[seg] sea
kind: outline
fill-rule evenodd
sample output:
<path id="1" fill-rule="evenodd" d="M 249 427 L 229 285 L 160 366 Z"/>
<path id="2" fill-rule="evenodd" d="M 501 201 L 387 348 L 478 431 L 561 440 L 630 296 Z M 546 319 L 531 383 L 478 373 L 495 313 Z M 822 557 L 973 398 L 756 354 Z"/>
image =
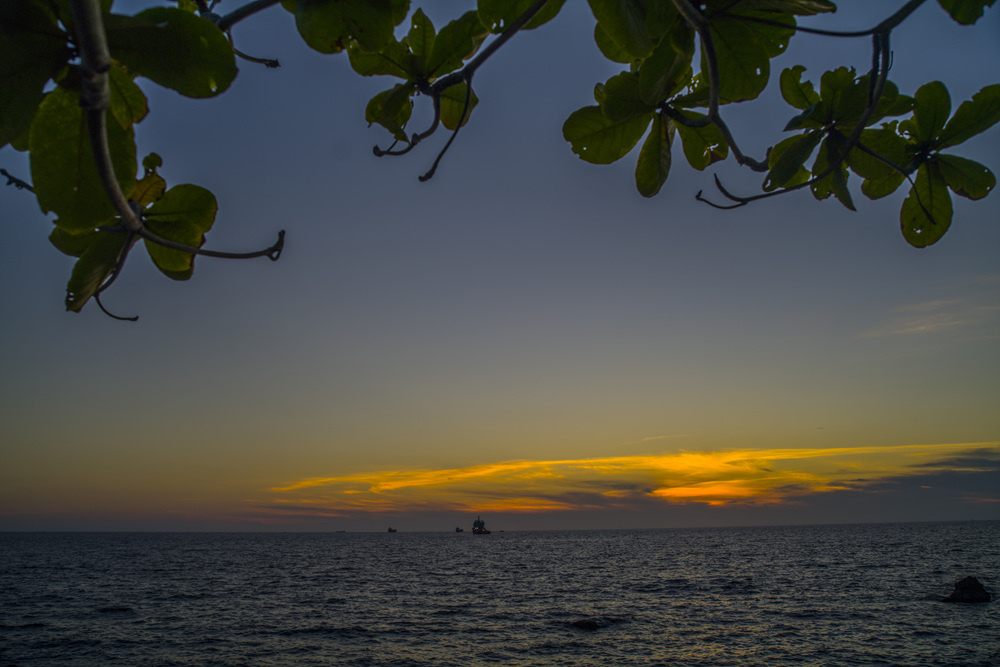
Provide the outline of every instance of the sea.
<path id="1" fill-rule="evenodd" d="M 0 533 L 0 665 L 154 666 L 433 665 L 464 667 L 475 665 L 952 665 L 964 667 L 1000 665 L 1000 603 L 962 604 L 942 602 L 958 579 L 975 575 L 995 595 L 1000 576 L 1000 521 L 690 529 L 458 533 Z"/>

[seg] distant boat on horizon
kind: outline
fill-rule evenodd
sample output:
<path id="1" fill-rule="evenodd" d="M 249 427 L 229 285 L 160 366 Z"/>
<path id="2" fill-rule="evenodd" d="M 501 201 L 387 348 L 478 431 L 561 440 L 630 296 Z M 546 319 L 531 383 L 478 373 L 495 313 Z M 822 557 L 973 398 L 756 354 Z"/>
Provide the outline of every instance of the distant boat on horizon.
<path id="1" fill-rule="evenodd" d="M 490 531 L 485 527 L 485 523 L 480 516 L 477 516 L 477 520 L 473 522 L 473 534 L 490 534 Z"/>
<path id="2" fill-rule="evenodd" d="M 398 531 L 390 526 L 388 529 L 388 532 L 391 533 L 395 533 Z"/>
<path id="3" fill-rule="evenodd" d="M 458 533 L 465 532 L 463 531 L 465 530 L 460 527 L 456 527 L 455 532 Z"/>

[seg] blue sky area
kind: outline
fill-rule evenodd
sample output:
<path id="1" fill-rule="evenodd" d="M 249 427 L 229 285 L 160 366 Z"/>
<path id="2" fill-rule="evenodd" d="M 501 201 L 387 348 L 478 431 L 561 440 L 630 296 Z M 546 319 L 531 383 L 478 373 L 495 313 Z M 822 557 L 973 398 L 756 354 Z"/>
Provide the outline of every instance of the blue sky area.
<path id="1" fill-rule="evenodd" d="M 51 225 L 28 193 L 0 189 L 0 210 L 6 234 L 0 252 L 0 530 L 385 530 L 449 530 L 481 513 L 506 530 L 1000 518 L 1000 231 L 997 193 L 978 203 L 956 198 L 953 227 L 939 244 L 919 251 L 904 243 L 897 218 L 903 192 L 873 203 L 853 185 L 858 213 L 800 192 L 735 211 L 718 211 L 693 199 L 718 174 L 735 192 L 758 192 L 761 177 L 727 162 L 696 173 L 676 151 L 672 176 L 657 197 L 645 200 L 634 189 L 635 154 L 604 168 L 580 162 L 562 137 L 562 121 L 577 108 L 593 103 L 593 86 L 621 70 L 597 52 L 587 3 L 569 0 L 559 18 L 538 30 L 517 35 L 474 78 L 480 104 L 431 181 L 418 183 L 447 137 L 440 133 L 403 158 L 375 158 L 372 145 L 387 146 L 387 134 L 364 121 L 366 100 L 394 82 L 352 74 L 345 56 L 312 53 L 298 38 L 291 16 L 278 7 L 238 25 L 232 34 L 242 52 L 281 59 L 275 71 L 243 61 L 233 86 L 216 100 L 190 100 L 145 82 L 151 113 L 136 129 L 140 153 L 159 152 L 168 184 L 195 183 L 213 190 L 221 207 L 208 247 L 244 251 L 266 246 L 287 229 L 286 250 L 280 262 L 198 259 L 192 281 L 175 284 L 137 255 L 103 301 L 113 313 L 141 316 L 137 323 L 115 322 L 90 305 L 81 315 L 64 312 L 63 297 L 72 262 L 48 244 Z M 932 1 L 893 35 L 893 79 L 906 94 L 933 79 L 947 82 L 954 106 L 1000 78 L 1000 12 L 993 8 L 974 28 L 957 25 Z M 779 61 L 763 101 L 726 107 L 725 114 L 745 151 L 761 157 L 794 113 L 775 92 L 779 69 L 801 62 L 813 80 L 835 66 L 869 67 L 869 41 L 797 36 Z M 846 2 L 825 25 L 843 29 L 868 28 L 903 2 Z M 1000 130 L 992 128 L 959 153 L 1000 171 Z M 28 160 L 8 147 L 0 151 L 0 167 L 27 178 Z M 458 12 L 455 2 L 419 3 L 439 27 Z"/>

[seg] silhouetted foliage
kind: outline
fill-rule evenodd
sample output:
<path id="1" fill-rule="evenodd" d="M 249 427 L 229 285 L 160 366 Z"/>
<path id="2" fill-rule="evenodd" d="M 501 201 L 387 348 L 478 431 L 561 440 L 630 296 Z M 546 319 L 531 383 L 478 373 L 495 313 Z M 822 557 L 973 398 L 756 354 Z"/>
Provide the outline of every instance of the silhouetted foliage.
<path id="1" fill-rule="evenodd" d="M 983 165 L 947 152 L 1000 121 L 1000 84 L 986 86 L 954 111 L 946 85 L 933 80 L 906 96 L 888 79 L 891 32 L 927 0 L 911 0 L 869 30 L 846 33 L 797 26 L 797 17 L 834 12 L 830 0 L 588 0 L 597 24 L 593 36 L 604 57 L 623 66 L 623 71 L 594 87 L 595 104 L 571 113 L 562 130 L 573 152 L 588 163 L 609 164 L 628 156 L 641 141 L 635 172 L 636 187 L 643 196 L 656 196 L 669 175 L 678 138 L 684 158 L 697 171 L 729 158 L 764 175 L 761 194 L 737 197 L 715 179 L 723 205 L 698 193 L 697 198 L 719 208 L 733 208 L 807 187 L 816 199 L 833 198 L 855 211 L 848 181 L 856 175 L 863 195 L 876 200 L 909 185 L 899 213 L 903 237 L 913 246 L 926 247 L 940 240 L 952 222 L 952 194 L 980 200 L 995 187 L 995 175 Z M 202 246 L 218 212 L 214 194 L 195 184 L 168 186 L 157 170 L 163 162 L 155 152 L 144 157 L 140 175 L 133 129 L 147 114 L 147 98 L 134 80 L 143 77 L 192 98 L 212 97 L 225 91 L 235 77 L 237 56 L 275 68 L 278 61 L 247 56 L 234 47 L 230 30 L 241 21 L 278 4 L 278 0 L 254 0 L 224 16 L 213 12 L 216 2 L 184 0 L 129 16 L 112 12 L 112 0 L 5 0 L 0 19 L 0 145 L 30 152 L 31 184 L 3 171 L 9 184 L 34 191 L 42 211 L 56 215 L 50 240 L 58 250 L 77 258 L 67 289 L 66 308 L 76 312 L 114 283 L 133 246 L 141 239 L 153 263 L 172 280 L 190 279 L 196 255 L 279 258 L 283 237 L 264 251 L 240 254 L 209 251 Z M 374 148 L 377 156 L 403 155 L 442 128 L 452 133 L 421 180 L 428 179 L 478 104 L 472 76 L 515 32 L 538 28 L 557 15 L 566 0 L 483 0 L 438 30 L 420 8 L 411 11 L 409 0 L 283 0 L 304 42 L 321 53 L 345 53 L 357 74 L 390 76 L 400 80 L 368 102 L 365 120 L 382 126 L 393 139 L 388 148 Z M 775 144 L 760 161 L 743 153 L 722 115 L 726 105 L 756 99 L 771 79 L 770 63 L 799 33 L 871 38 L 872 66 L 866 73 L 840 66 L 819 76 L 819 85 L 804 78 L 801 64 L 779 74 L 781 96 L 792 108 L 785 130 L 795 133 Z M 936 0 L 959 24 L 974 24 L 995 0 Z M 434 107 L 431 126 L 414 133 L 407 127 L 418 94 Z"/>

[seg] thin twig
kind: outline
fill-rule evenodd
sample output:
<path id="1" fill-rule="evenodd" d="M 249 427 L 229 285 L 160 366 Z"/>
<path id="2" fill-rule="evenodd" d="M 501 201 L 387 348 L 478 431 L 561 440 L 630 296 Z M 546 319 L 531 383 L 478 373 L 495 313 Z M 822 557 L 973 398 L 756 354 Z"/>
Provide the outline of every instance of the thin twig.
<path id="1" fill-rule="evenodd" d="M 236 48 L 230 33 L 226 33 L 235 55 L 247 61 L 259 64 L 263 64 L 267 68 L 280 68 L 280 62 L 276 59 L 261 58 L 248 55 Z"/>
<path id="2" fill-rule="evenodd" d="M 240 51 L 234 47 L 233 51 L 235 55 L 247 61 L 265 65 L 266 68 L 279 68 L 280 64 L 279 60 L 275 59 L 260 58 L 248 55 Z"/>
<path id="3" fill-rule="evenodd" d="M 109 311 L 103 304 L 99 294 L 95 294 L 92 298 L 105 315 L 120 321 L 124 321 L 135 322 L 139 320 L 139 315 L 129 317 L 119 316 Z"/>
<path id="4" fill-rule="evenodd" d="M 262 250 L 243 253 L 216 251 L 192 246 L 161 237 L 149 231 L 145 226 L 135 232 L 141 238 L 161 246 L 193 254 L 219 258 L 236 259 L 248 259 L 260 257 L 266 257 L 274 261 L 278 260 L 283 249 L 285 230 L 279 231 L 277 241 L 271 246 Z"/>
<path id="5" fill-rule="evenodd" d="M 874 81 L 874 85 L 870 84 L 869 103 L 844 143 L 842 151 L 832 160 L 824 171 L 803 183 L 785 188 L 748 197 L 742 197 L 731 194 L 722 185 L 717 176 L 715 178 L 717 188 L 728 199 L 738 204 L 730 207 L 715 206 L 719 208 L 734 208 L 756 201 L 785 194 L 818 183 L 840 168 L 850 151 L 858 145 L 861 135 L 883 94 L 887 79 L 891 59 L 890 38 L 891 31 L 898 21 L 890 24 L 889 21 L 902 13 L 898 12 L 882 23 L 890 26 L 873 34 L 873 45 L 872 68 L 869 73 L 869 81 Z M 912 5 L 914 10 L 923 0 L 911 0 L 907 7 Z M 695 197 L 700 201 L 716 206 L 703 198 L 700 191 Z"/>
<path id="6" fill-rule="evenodd" d="M 7 184 L 9 186 L 13 186 L 19 190 L 27 190 L 34 193 L 34 188 L 28 183 L 12 175 L 4 169 L 0 168 L 0 173 L 8 179 Z"/>
<path id="7" fill-rule="evenodd" d="M 100 299 L 102 293 L 112 286 L 119 277 L 124 267 L 125 262 L 135 242 L 136 235 L 132 232 L 126 231 L 127 237 L 118 258 L 116 259 L 115 266 L 111 274 L 99 288 L 93 293 L 93 299 L 100 309 L 108 316 L 114 319 L 124 321 L 138 321 L 139 316 L 126 317 L 113 314 L 104 306 Z M 125 231 L 120 225 L 117 229 Z"/>
<path id="8" fill-rule="evenodd" d="M 423 140 L 435 133 L 439 125 L 441 112 L 440 103 L 440 93 L 431 92 L 433 99 L 434 116 L 430 127 L 422 133 L 414 133 L 409 141 L 403 149 L 394 150 L 395 145 L 400 142 L 398 139 L 393 142 L 388 149 L 382 149 L 377 145 L 373 147 L 373 152 L 376 157 L 391 156 L 399 156 L 407 154 L 412 150 Z"/>
<path id="9" fill-rule="evenodd" d="M 453 133 L 437 156 L 429 171 L 419 177 L 420 182 L 425 182 L 432 178 L 441 160 L 452 144 L 461 128 L 467 120 L 471 102 L 472 88 L 471 82 L 472 76 L 471 73 L 466 81 L 466 96 L 462 113 Z"/>

